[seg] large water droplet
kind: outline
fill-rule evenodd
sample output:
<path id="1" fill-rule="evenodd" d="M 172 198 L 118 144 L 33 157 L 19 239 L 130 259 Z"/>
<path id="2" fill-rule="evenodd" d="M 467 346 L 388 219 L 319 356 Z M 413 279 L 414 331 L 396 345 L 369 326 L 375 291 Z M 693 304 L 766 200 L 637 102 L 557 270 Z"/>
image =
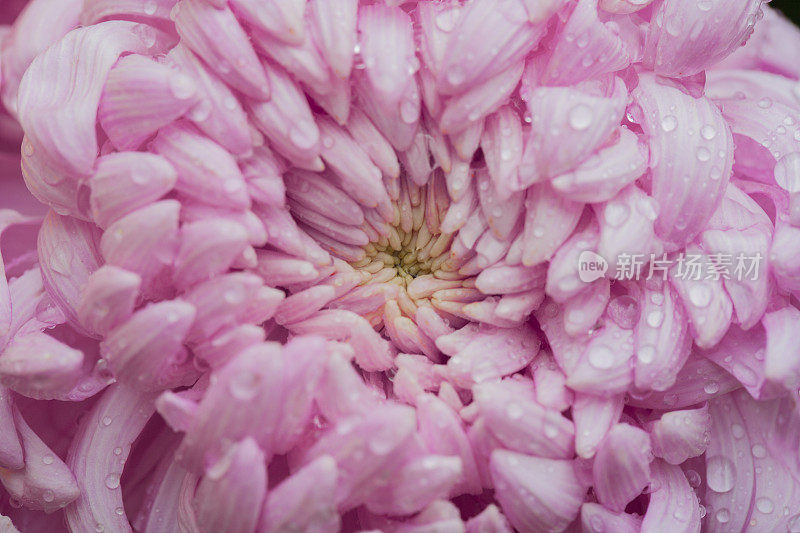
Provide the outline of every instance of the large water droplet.
<path id="1" fill-rule="evenodd" d="M 656 349 L 651 345 L 647 345 L 640 348 L 637 352 L 638 360 L 645 364 L 653 363 L 656 355 Z"/>
<path id="2" fill-rule="evenodd" d="M 608 347 L 604 346 L 591 347 L 588 357 L 589 363 L 594 367 L 602 370 L 611 368 L 614 364 L 615 360 L 614 352 Z"/>
<path id="3" fill-rule="evenodd" d="M 292 126 L 289 132 L 289 137 L 292 143 L 302 149 L 308 149 L 312 147 L 317 140 L 316 129 L 315 125 L 307 121 L 301 120 Z"/>
<path id="4" fill-rule="evenodd" d="M 572 109 L 569 114 L 569 122 L 571 127 L 578 131 L 586 130 L 591 124 L 593 120 L 593 114 L 591 108 L 585 104 L 579 104 Z"/>
<path id="5" fill-rule="evenodd" d="M 520 419 L 523 415 L 523 409 L 517 402 L 512 402 L 507 405 L 506 410 L 506 415 L 510 418 L 514 420 Z"/>
<path id="6" fill-rule="evenodd" d="M 255 397 L 261 384 L 261 380 L 259 375 L 246 372 L 241 372 L 233 377 L 230 383 L 229 388 L 231 394 L 234 398 L 245 401 L 249 400 Z"/>
<path id="7" fill-rule="evenodd" d="M 722 508 L 718 510 L 715 515 L 716 520 L 720 523 L 724 524 L 730 521 L 730 511 L 727 509 Z"/>
<path id="8" fill-rule="evenodd" d="M 715 456 L 708 459 L 706 467 L 707 471 L 707 484 L 710 489 L 719 493 L 724 493 L 730 491 L 733 487 L 735 483 L 736 475 L 735 467 L 731 460 L 724 456 Z"/>
<path id="9" fill-rule="evenodd" d="M 664 313 L 659 310 L 653 310 L 648 313 L 646 320 L 648 325 L 654 328 L 658 327 L 663 323 L 664 317 Z"/>
<path id="10" fill-rule="evenodd" d="M 712 299 L 712 291 L 708 285 L 704 284 L 698 284 L 690 286 L 689 290 L 689 300 L 695 307 L 704 308 L 708 306 Z"/>
<path id="11" fill-rule="evenodd" d="M 662 128 L 665 132 L 669 132 L 674 131 L 678 124 L 677 118 L 672 115 L 667 115 L 662 119 L 661 124 Z"/>
<path id="12" fill-rule="evenodd" d="M 449 9 L 444 9 L 435 16 L 435 24 L 442 32 L 449 32 L 453 30 L 459 18 L 460 9 L 456 8 L 447 8 Z"/>
<path id="13" fill-rule="evenodd" d="M 774 509 L 774 504 L 772 500 L 766 497 L 761 497 L 756 500 L 756 509 L 763 514 L 771 514 Z"/>
<path id="14" fill-rule="evenodd" d="M 105 478 L 105 483 L 106 487 L 113 490 L 119 488 L 120 484 L 120 476 L 117 474 L 110 474 Z"/>
<path id="15" fill-rule="evenodd" d="M 180 100 L 184 100 L 193 96 L 196 90 L 195 85 L 189 77 L 180 73 L 173 73 L 169 79 L 169 83 L 170 89 L 174 97 Z"/>

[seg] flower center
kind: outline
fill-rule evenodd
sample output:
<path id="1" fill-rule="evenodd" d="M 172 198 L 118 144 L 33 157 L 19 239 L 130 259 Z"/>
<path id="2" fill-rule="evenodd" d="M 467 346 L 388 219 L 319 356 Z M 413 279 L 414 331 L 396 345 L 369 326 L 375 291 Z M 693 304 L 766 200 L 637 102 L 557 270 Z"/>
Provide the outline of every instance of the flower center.
<path id="1" fill-rule="evenodd" d="M 391 226 L 388 235 L 380 235 L 379 239 L 366 245 L 364 249 L 366 255 L 362 260 L 351 263 L 352 267 L 371 273 L 373 282 L 389 282 L 407 289 L 415 278 L 428 275 L 446 277 L 449 269 L 443 267 L 449 257 L 447 253 L 452 239 L 452 234 L 432 233 L 422 217 L 407 231 L 400 226 Z"/>

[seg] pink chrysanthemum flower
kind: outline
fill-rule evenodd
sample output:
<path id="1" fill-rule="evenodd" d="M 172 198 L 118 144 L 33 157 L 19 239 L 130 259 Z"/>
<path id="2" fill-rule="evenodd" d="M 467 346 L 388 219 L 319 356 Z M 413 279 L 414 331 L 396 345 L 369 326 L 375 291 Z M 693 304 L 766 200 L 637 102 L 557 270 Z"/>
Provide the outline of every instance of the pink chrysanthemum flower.
<path id="1" fill-rule="evenodd" d="M 0 92 L 0 421 L 0 532 L 403 532 L 800 532 L 800 308 L 800 31 L 757 0 L 35 0 L 3 3 Z"/>

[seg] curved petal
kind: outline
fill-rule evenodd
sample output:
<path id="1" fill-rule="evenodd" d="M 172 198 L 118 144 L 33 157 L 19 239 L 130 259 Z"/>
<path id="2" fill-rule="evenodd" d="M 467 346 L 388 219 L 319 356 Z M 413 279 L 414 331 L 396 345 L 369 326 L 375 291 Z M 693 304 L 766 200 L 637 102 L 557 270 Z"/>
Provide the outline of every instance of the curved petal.
<path id="1" fill-rule="evenodd" d="M 705 451 L 710 437 L 709 433 L 711 420 L 707 404 L 697 409 L 671 411 L 666 413 L 650 427 L 650 432 L 654 454 L 670 464 L 679 465 L 690 458 L 702 455 Z"/>
<path id="2" fill-rule="evenodd" d="M 191 78 L 164 65 L 139 55 L 130 55 L 121 58 L 110 72 L 103 90 L 98 111 L 98 120 L 114 146 L 120 150 L 135 150 L 160 128 L 169 124 L 184 114 L 200 100 L 196 86 Z"/>
<path id="3" fill-rule="evenodd" d="M 323 455 L 294 473 L 270 491 L 263 508 L 259 531 L 263 533 L 277 533 L 284 530 L 288 527 L 303 528 L 307 531 L 316 531 L 323 533 L 338 531 L 340 527 L 340 516 L 335 512 L 337 500 L 337 481 L 338 471 L 336 463 L 332 457 Z"/>
<path id="4" fill-rule="evenodd" d="M 76 531 L 89 531 L 101 528 L 107 531 L 132 532 L 125 514 L 120 483 L 120 478 L 132 445 L 154 412 L 153 395 L 144 395 L 119 384 L 108 389 L 83 420 L 68 453 L 67 463 L 75 475 L 80 491 L 80 498 L 66 508 L 65 514 L 68 527 Z"/>
<path id="5" fill-rule="evenodd" d="M 699 501 L 680 467 L 667 464 L 657 459 L 651 465 L 653 490 L 650 496 L 650 501 L 642 525 L 641 533 L 655 533 L 663 531 L 668 531 L 678 533 L 699 533 L 701 529 L 701 513 Z"/>
<path id="6" fill-rule="evenodd" d="M 713 65 L 730 54 L 746 41 L 752 32 L 762 5 L 761 0 L 749 0 L 745 1 L 727 0 L 698 5 L 694 0 L 667 0 L 661 4 L 653 15 L 654 22 L 648 35 L 646 56 L 658 74 L 673 77 L 684 77 L 693 75 Z"/>
<path id="7" fill-rule="evenodd" d="M 515 528 L 521 531 L 534 531 L 563 530 L 577 516 L 585 494 L 585 489 L 579 481 L 572 462 L 534 457 L 503 450 L 497 450 L 492 453 L 490 465 L 492 478 L 495 485 L 495 493 L 504 513 Z"/>
<path id="8" fill-rule="evenodd" d="M 655 226 L 657 234 L 667 241 L 684 244 L 699 232 L 717 207 L 726 189 L 733 162 L 733 141 L 728 125 L 717 108 L 704 97 L 694 98 L 655 76 L 641 75 L 633 96 L 643 112 L 643 128 L 650 141 L 652 184 L 652 195 L 660 207 Z"/>
<path id="9" fill-rule="evenodd" d="M 593 471 L 594 489 L 600 502 L 606 507 L 615 512 L 622 512 L 630 501 L 641 493 L 650 481 L 650 464 L 652 453 L 649 435 L 645 431 L 627 424 L 617 424 L 610 429 L 598 450 L 593 463 Z"/>
<path id="10" fill-rule="evenodd" d="M 213 7 L 203 0 L 182 0 L 173 11 L 175 27 L 184 43 L 194 52 L 225 82 L 248 96 L 257 99 L 267 99 L 270 95 L 269 81 L 244 29 L 240 26 L 233 13 L 227 6 L 221 9 Z"/>
<path id="11" fill-rule="evenodd" d="M 100 157 L 96 164 L 95 171 L 88 182 L 91 190 L 90 203 L 93 221 L 102 228 L 106 228 L 119 218 L 151 203 L 157 200 L 170 191 L 177 181 L 177 174 L 173 166 L 165 159 L 154 154 L 135 152 L 117 152 Z"/>
<path id="12" fill-rule="evenodd" d="M 232 445 L 218 461 L 207 469 L 200 481 L 193 499 L 195 515 L 202 531 L 214 532 L 221 531 L 233 533 L 252 533 L 257 523 L 266 491 L 267 474 L 264 454 L 252 438 L 247 438 Z"/>
<path id="13" fill-rule="evenodd" d="M 42 158 L 57 162 L 58 171 L 67 176 L 85 176 L 90 174 L 98 152 L 96 129 L 97 109 L 107 75 L 121 54 L 127 52 L 146 53 L 157 45 L 156 38 L 150 39 L 157 30 L 143 33 L 141 26 L 132 22 L 112 21 L 74 30 L 34 60 L 21 81 L 18 103 L 19 119 L 25 130 L 29 141 Z M 82 58 L 80 61 L 63 61 L 64 57 Z M 72 83 L 55 83 L 50 80 L 70 80 Z"/>

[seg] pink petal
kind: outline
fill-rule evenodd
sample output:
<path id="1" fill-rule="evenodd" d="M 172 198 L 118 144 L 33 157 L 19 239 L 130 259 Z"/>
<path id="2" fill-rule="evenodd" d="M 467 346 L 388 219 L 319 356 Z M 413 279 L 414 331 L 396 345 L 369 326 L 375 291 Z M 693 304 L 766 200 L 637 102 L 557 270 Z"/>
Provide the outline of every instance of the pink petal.
<path id="1" fill-rule="evenodd" d="M 729 128 L 718 109 L 705 98 L 694 98 L 676 87 L 663 83 L 653 76 L 641 76 L 639 85 L 632 95 L 643 111 L 643 129 L 649 137 L 653 186 L 652 195 L 660 207 L 655 227 L 660 238 L 680 244 L 685 243 L 700 231 L 716 208 L 724 193 L 731 171 L 733 160 L 733 143 Z M 678 159 L 669 154 L 683 154 Z M 695 135 L 689 135 L 690 129 Z"/>
<path id="2" fill-rule="evenodd" d="M 477 385 L 473 390 L 475 400 L 488 428 L 507 449 L 540 457 L 559 459 L 567 459 L 572 457 L 574 452 L 574 425 L 563 417 L 556 411 L 547 409 L 532 401 L 521 398 L 515 398 L 511 390 L 503 386 L 504 382 L 490 382 Z"/>
<path id="3" fill-rule="evenodd" d="M 104 88 L 98 111 L 98 119 L 104 130 L 115 147 L 120 150 L 135 150 L 160 128 L 169 124 L 184 114 L 199 101 L 199 96 L 195 85 L 191 78 L 145 57 L 137 55 L 132 55 L 121 58 L 110 72 Z"/>
<path id="4" fill-rule="evenodd" d="M 172 263 L 177 252 L 178 236 L 178 218 L 181 204 L 174 200 L 164 200 L 139 209 L 121 218 L 108 227 L 100 242 L 100 250 L 108 264 L 120 267 L 140 275 L 145 283 L 150 283 L 167 265 Z"/>
<path id="5" fill-rule="evenodd" d="M 251 148 L 251 137 L 246 115 L 240 102 L 228 86 L 215 75 L 208 71 L 207 67 L 183 44 L 178 43 L 167 55 L 167 61 L 194 82 L 201 100 L 190 112 L 188 117 L 196 126 L 213 140 L 234 153 L 241 154 L 248 152 Z"/>
<path id="6" fill-rule="evenodd" d="M 208 468 L 199 483 L 193 501 L 196 516 L 204 531 L 224 531 L 232 533 L 249 533 L 253 531 L 258 521 L 262 502 L 266 492 L 267 474 L 264 454 L 252 438 L 247 438 L 231 445 L 225 453 L 215 464 Z"/>
<path id="7" fill-rule="evenodd" d="M 583 211 L 584 205 L 561 198 L 548 184 L 538 184 L 528 189 L 525 202 L 526 213 L 523 240 L 523 254 L 522 261 L 525 266 L 532 266 L 549 260 L 574 230 Z"/>
<path id="8" fill-rule="evenodd" d="M 544 71 L 543 82 L 549 85 L 569 85 L 608 73 L 622 70 L 630 65 L 638 53 L 619 35 L 620 31 L 618 24 L 602 22 L 598 15 L 597 2 L 592 0 L 580 0 L 563 28 Z"/>
<path id="9" fill-rule="evenodd" d="M 523 148 L 523 135 L 521 121 L 516 112 L 510 106 L 504 106 L 495 113 L 487 118 L 483 134 L 481 138 L 481 147 L 487 164 L 488 172 L 499 197 L 503 199 L 513 191 L 517 182 L 517 169 L 521 161 Z"/>
<path id="10" fill-rule="evenodd" d="M 81 290 L 91 274 L 100 266 L 101 260 L 98 252 L 97 239 L 97 228 L 73 218 L 61 216 L 51 210 L 43 222 L 39 234 L 37 248 L 44 287 L 54 302 L 64 314 L 69 323 L 80 330 L 76 307 L 79 303 Z M 104 248 L 101 241 L 100 249 Z"/>
<path id="11" fill-rule="evenodd" d="M 15 408 L 14 417 L 19 434 L 26 460 L 24 468 L 20 470 L 0 470 L 0 479 L 9 495 L 30 509 L 39 510 L 51 513 L 66 506 L 81 496 L 74 476 L 68 467 L 37 435 L 29 426 Z"/>
<path id="12" fill-rule="evenodd" d="M 437 79 L 439 90 L 445 94 L 455 94 L 463 92 L 473 86 L 489 79 L 517 63 L 537 45 L 544 32 L 544 25 L 532 24 L 528 21 L 528 15 L 521 2 L 507 2 L 500 6 L 489 0 L 482 0 L 466 6 L 457 16 L 457 22 L 448 36 L 446 50 L 443 56 Z"/>
<path id="13" fill-rule="evenodd" d="M 475 457 L 468 440 L 463 423 L 455 412 L 443 401 L 430 394 L 426 394 L 417 399 L 417 416 L 419 427 L 419 434 L 428 451 L 435 454 L 455 456 L 461 458 L 462 470 L 462 478 L 452 491 L 453 495 L 465 493 L 474 494 L 481 492 L 480 480 Z"/>
<path id="14" fill-rule="evenodd" d="M 616 323 L 607 322 L 604 328 L 588 341 L 578 364 L 574 369 L 567 371 L 567 385 L 574 390 L 591 394 L 606 396 L 624 392 L 633 381 L 632 360 L 634 346 L 632 332 L 619 327 Z"/>
<path id="15" fill-rule="evenodd" d="M 654 455 L 661 458 L 670 464 L 678 465 L 690 458 L 702 455 L 705 451 L 709 441 L 710 418 L 707 404 L 697 409 L 672 411 L 663 414 L 652 426 L 650 430 Z"/>
<path id="16" fill-rule="evenodd" d="M 611 146 L 603 148 L 569 173 L 555 177 L 552 181 L 553 188 L 570 200 L 582 202 L 598 202 L 610 200 L 625 186 L 644 174 L 648 157 L 645 146 L 638 142 L 637 136 L 625 127 L 619 129 L 619 137 Z"/>
<path id="17" fill-rule="evenodd" d="M 671 0 L 660 5 L 652 16 L 654 21 L 648 34 L 647 45 L 647 58 L 654 66 L 656 72 L 664 76 L 679 77 L 691 76 L 711 66 L 727 56 L 745 42 L 752 32 L 756 21 L 756 14 L 761 7 L 761 2 L 754 0 L 745 2 L 723 1 L 712 5 L 707 9 L 700 9 L 690 0 Z"/>
<path id="18" fill-rule="evenodd" d="M 174 5 L 174 0 L 156 0 L 149 4 L 144 4 L 139 0 L 86 0 L 80 15 L 81 24 L 85 26 L 96 24 L 104 20 L 115 19 L 126 19 L 130 17 L 140 18 L 151 17 L 155 19 L 168 20 L 171 9 Z"/>
<path id="19" fill-rule="evenodd" d="M 276 533 L 290 527 L 300 527 L 310 531 L 326 532 L 340 530 L 340 516 L 335 512 L 337 496 L 337 478 L 338 474 L 336 462 L 329 455 L 323 455 L 296 472 L 270 491 L 265 503 L 261 520 L 260 531 L 267 533 Z"/>
<path id="20" fill-rule="evenodd" d="M 184 0 L 173 10 L 176 29 L 187 46 L 201 58 L 225 82 L 252 98 L 265 99 L 270 96 L 269 81 L 244 29 L 240 25 L 229 8 L 216 9 L 202 0 Z"/>
<path id="21" fill-rule="evenodd" d="M 43 158 L 58 162 L 59 172 L 68 175 L 90 175 L 98 151 L 96 131 L 96 113 L 107 74 L 123 52 L 146 53 L 150 47 L 143 41 L 149 41 L 145 34 L 153 35 L 156 30 L 143 33 L 137 24 L 130 22 L 112 21 L 105 24 L 81 28 L 73 31 L 34 60 L 20 83 L 19 117 L 30 141 Z M 74 68 L 75 63 L 62 61 L 64 57 L 81 57 L 85 68 Z M 72 83 L 52 83 L 47 80 L 69 79 Z"/>
<path id="22" fill-rule="evenodd" d="M 164 159 L 153 154 L 136 152 L 117 152 L 100 157 L 96 163 L 95 172 L 89 180 L 91 191 L 90 202 L 93 221 L 101 227 L 106 228 L 122 216 L 154 202 L 170 191 L 177 181 L 176 170 Z"/>
<path id="23" fill-rule="evenodd" d="M 791 391 L 796 390 L 800 384 L 800 368 L 797 363 L 800 359 L 797 355 L 798 346 L 795 335 L 800 324 L 800 312 L 795 307 L 790 306 L 765 314 L 763 318 L 763 324 L 766 331 L 766 349 L 764 365 L 764 374 L 767 380 L 780 385 Z"/>
<path id="24" fill-rule="evenodd" d="M 640 494 L 650 481 L 650 464 L 652 453 L 649 436 L 645 431 L 627 424 L 618 424 L 612 427 L 601 444 L 594 459 L 593 468 L 594 489 L 600 502 L 606 507 L 615 512 L 622 512 L 630 501 Z"/>
<path id="25" fill-rule="evenodd" d="M 380 170 L 371 161 L 367 154 L 345 130 L 328 120 L 321 120 L 319 124 L 322 138 L 322 157 L 331 170 L 335 173 L 342 188 L 354 199 L 365 206 L 372 207 L 388 203 L 388 196 L 382 183 Z"/>
<path id="26" fill-rule="evenodd" d="M 564 530 L 577 515 L 584 498 L 585 490 L 578 479 L 571 461 L 547 459 L 523 455 L 503 450 L 497 450 L 492 453 L 490 467 L 497 498 L 510 523 L 519 531 L 529 531 Z"/>
<path id="27" fill-rule="evenodd" d="M 466 533 L 512 533 L 512 529 L 504 515 L 500 511 L 496 505 L 490 504 L 479 514 L 468 520 L 466 524 Z"/>
<path id="28" fill-rule="evenodd" d="M 0 467 L 7 469 L 18 470 L 24 468 L 25 465 L 22 444 L 14 420 L 14 415 L 11 392 L 4 387 L 0 387 L 0 430 Z"/>
<path id="29" fill-rule="evenodd" d="M 256 0 L 231 0 L 230 4 L 235 12 L 247 23 L 264 31 L 289 44 L 298 44 L 304 39 L 303 14 L 306 4 L 305 0 L 268 0 L 264 1 Z"/>
<path id="30" fill-rule="evenodd" d="M 618 128 L 628 95 L 624 83 L 619 78 L 613 77 L 605 81 L 571 87 L 539 87 L 532 92 L 527 103 L 532 122 L 530 134 L 526 142 L 522 165 L 519 170 L 519 182 L 522 187 L 548 178 L 552 178 L 571 170 L 589 157 L 607 141 L 612 132 Z"/>
<path id="31" fill-rule="evenodd" d="M 590 458 L 594 456 L 601 442 L 607 433 L 618 421 L 624 405 L 623 399 L 621 395 L 605 398 L 577 392 L 575 396 L 575 401 L 573 405 L 573 417 L 575 425 L 576 437 L 575 447 L 579 457 Z"/>
<path id="32" fill-rule="evenodd" d="M 319 154 L 319 130 L 307 101 L 301 89 L 288 75 L 283 69 L 265 63 L 266 72 L 272 87 L 271 100 L 264 102 L 249 102 L 249 110 L 256 125 L 272 142 L 272 146 L 276 151 L 301 167 L 313 169 L 320 166 L 315 162 Z"/>
<path id="33" fill-rule="evenodd" d="M 501 107 L 517 86 L 521 78 L 524 67 L 523 62 L 511 66 L 506 70 L 497 74 L 483 83 L 472 87 L 465 92 L 451 98 L 445 103 L 439 126 L 443 133 L 455 133 L 463 131 L 473 123 L 486 117 Z"/>
<path id="34" fill-rule="evenodd" d="M 741 387 L 740 383 L 730 374 L 706 358 L 692 353 L 687 361 L 677 374 L 675 384 L 668 389 L 658 392 L 650 392 L 633 396 L 627 401 L 631 405 L 650 408 L 673 410 L 689 407 L 728 393 Z"/>
<path id="35" fill-rule="evenodd" d="M 247 194 L 244 178 L 232 155 L 221 146 L 199 133 L 186 124 L 176 123 L 161 129 L 151 145 L 152 150 L 162 156 L 173 165 L 178 174 L 176 190 L 190 197 L 214 205 L 239 209 L 249 207 L 250 200 Z"/>
<path id="36" fill-rule="evenodd" d="M 66 508 L 65 516 L 68 528 L 77 531 L 90 531 L 99 527 L 109 531 L 117 530 L 126 531 L 131 527 L 125 514 L 120 480 L 133 443 L 153 414 L 153 399 L 151 395 L 143 395 L 119 383 L 108 389 L 82 420 L 76 436 L 71 444 L 66 463 L 75 475 L 81 496 Z M 122 514 L 116 511 L 122 509 Z"/>
<path id="37" fill-rule="evenodd" d="M 638 516 L 625 513 L 615 513 L 598 504 L 586 502 L 581 506 L 581 522 L 584 529 L 588 531 L 606 530 L 613 531 L 617 533 L 637 533 L 641 531 L 641 520 Z"/>
<path id="38" fill-rule="evenodd" d="M 710 348 L 717 344 L 722 338 L 730 326 L 733 308 L 730 298 L 725 291 L 721 280 L 708 277 L 711 259 L 706 255 L 701 255 L 697 249 L 688 248 L 687 255 L 693 254 L 700 257 L 701 275 L 697 276 L 690 274 L 679 275 L 677 265 L 671 269 L 670 283 L 678 294 L 691 324 L 695 342 L 700 348 Z"/>
<path id="39" fill-rule="evenodd" d="M 471 324 L 451 334 L 436 338 L 436 346 L 444 353 L 451 356 L 447 364 L 447 375 L 453 382 L 468 387 L 474 384 L 512 374 L 527 365 L 538 353 L 540 343 L 533 330 L 526 325 L 514 330 Z M 493 355 L 487 357 L 487 352 Z"/>
<path id="40" fill-rule="evenodd" d="M 644 533 L 654 533 L 662 531 L 671 531 L 683 533 L 699 533 L 702 521 L 700 506 L 696 495 L 690 486 L 682 470 L 677 466 L 673 466 L 656 459 L 651 465 L 653 490 L 650 496 L 650 501 L 640 530 Z"/>
<path id="41" fill-rule="evenodd" d="M 687 321 L 685 312 L 678 300 L 678 296 L 668 283 L 654 283 L 645 286 L 639 301 L 639 320 L 635 331 L 636 347 L 635 385 L 641 389 L 663 390 L 672 386 L 675 382 L 676 376 L 689 354 L 689 338 L 687 334 Z"/>
<path id="42" fill-rule="evenodd" d="M 373 490 L 381 485 L 381 478 L 391 474 L 398 465 L 398 452 L 409 440 L 415 426 L 415 417 L 412 409 L 404 406 L 386 404 L 375 408 L 363 416 L 339 421 L 334 428 L 322 436 L 306 454 L 307 461 L 327 455 L 333 457 L 339 467 L 339 475 L 337 489 L 340 510 L 350 509 L 361 503 L 370 496 Z"/>
<path id="43" fill-rule="evenodd" d="M 618 265 L 618 261 L 623 254 L 637 255 L 645 257 L 659 253 L 661 249 L 653 231 L 653 223 L 658 213 L 658 204 L 634 184 L 620 191 L 617 196 L 607 203 L 597 206 L 596 210 L 600 224 L 600 240 L 597 247 L 598 253 L 608 261 L 609 268 L 616 269 Z"/>
<path id="44" fill-rule="evenodd" d="M 101 349 L 110 368 L 119 380 L 143 391 L 150 391 L 170 388 L 184 383 L 187 379 L 187 370 L 184 364 L 186 356 L 182 344 L 195 316 L 195 308 L 190 304 L 177 300 L 149 304 L 135 313 L 130 319 L 110 331 L 103 343 Z"/>
<path id="45" fill-rule="evenodd" d="M 273 316 L 283 298 L 283 292 L 264 285 L 262 279 L 254 274 L 243 272 L 234 272 L 216 277 L 196 285 L 182 296 L 185 300 L 195 306 L 197 313 L 187 339 L 196 342 L 209 338 L 227 328 L 232 328 L 244 323 L 260 325 Z"/>
<path id="46" fill-rule="evenodd" d="M 239 224 L 225 219 L 218 219 L 210 218 L 205 220 L 184 224 L 180 233 L 181 244 L 175 259 L 173 279 L 178 287 L 183 288 L 211 278 L 227 271 L 235 259 L 244 251 L 247 244 L 247 230 Z"/>

